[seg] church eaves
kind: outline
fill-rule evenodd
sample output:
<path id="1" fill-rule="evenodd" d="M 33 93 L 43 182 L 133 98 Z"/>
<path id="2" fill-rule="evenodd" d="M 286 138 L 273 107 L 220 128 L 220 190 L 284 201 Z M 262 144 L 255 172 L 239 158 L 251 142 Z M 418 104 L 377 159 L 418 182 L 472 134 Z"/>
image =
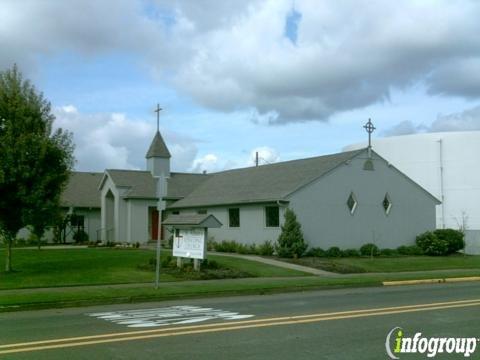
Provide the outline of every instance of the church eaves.
<path id="1" fill-rule="evenodd" d="M 165 158 L 169 158 L 172 156 L 171 155 L 159 131 L 158 130 L 152 142 L 146 155 L 146 158 L 158 157 Z"/>

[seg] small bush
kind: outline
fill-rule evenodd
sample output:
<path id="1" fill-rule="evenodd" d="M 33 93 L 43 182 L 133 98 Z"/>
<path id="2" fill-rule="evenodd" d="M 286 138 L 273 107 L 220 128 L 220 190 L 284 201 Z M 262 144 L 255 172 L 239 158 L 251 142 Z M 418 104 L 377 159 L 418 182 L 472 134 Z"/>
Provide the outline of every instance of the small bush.
<path id="1" fill-rule="evenodd" d="M 87 233 L 85 231 L 81 230 L 79 230 L 73 235 L 73 239 L 77 244 L 81 244 L 85 243 L 89 241 L 89 237 Z"/>
<path id="2" fill-rule="evenodd" d="M 214 260 L 212 260 L 204 259 L 201 263 L 201 270 L 208 270 L 206 269 L 212 270 L 216 270 L 221 269 L 221 267 L 219 263 Z"/>
<path id="3" fill-rule="evenodd" d="M 398 251 L 396 249 L 384 248 L 385 249 L 380 249 L 380 256 L 388 257 L 397 256 L 399 255 Z"/>
<path id="4" fill-rule="evenodd" d="M 310 248 L 306 253 L 305 255 L 309 257 L 325 257 L 326 255 L 326 251 L 321 248 Z"/>
<path id="5" fill-rule="evenodd" d="M 397 251 L 399 255 L 412 256 L 416 256 L 423 255 L 423 250 L 416 245 L 407 246 L 403 245 L 397 248 Z"/>
<path id="6" fill-rule="evenodd" d="M 271 241 L 266 241 L 258 247 L 257 252 L 258 255 L 265 256 L 272 256 L 274 252 L 274 247 Z"/>
<path id="7" fill-rule="evenodd" d="M 368 243 L 363 245 L 362 245 L 360 249 L 360 254 L 363 256 L 378 256 L 380 253 L 378 246 L 372 243 Z"/>
<path id="8" fill-rule="evenodd" d="M 356 249 L 347 249 L 342 251 L 342 256 L 345 257 L 360 257 L 360 251 Z"/>
<path id="9" fill-rule="evenodd" d="M 32 232 L 30 232 L 28 238 L 26 240 L 26 244 L 29 246 L 33 246 L 37 245 L 38 241 L 38 237 Z"/>
<path id="10" fill-rule="evenodd" d="M 342 256 L 342 252 L 338 247 L 334 246 L 335 247 L 330 247 L 325 253 L 326 257 L 340 257 Z"/>
<path id="11" fill-rule="evenodd" d="M 215 251 L 217 244 L 213 236 L 212 236 L 207 239 L 207 251 Z"/>
<path id="12" fill-rule="evenodd" d="M 17 238 L 15 241 L 15 246 L 21 247 L 26 245 L 27 243 L 25 239 L 21 238 Z"/>
<path id="13" fill-rule="evenodd" d="M 416 239 L 416 243 L 422 250 L 426 255 L 433 256 L 443 256 L 448 254 L 449 249 L 447 241 L 443 239 L 439 239 L 434 232 L 427 231 L 425 233 L 418 235 Z"/>
<path id="14" fill-rule="evenodd" d="M 240 243 L 236 243 L 236 247 L 235 252 L 246 255 L 247 254 L 252 254 L 251 249 L 249 245 L 242 244 Z"/>
<path id="15" fill-rule="evenodd" d="M 215 243 L 215 251 L 220 252 L 226 252 L 233 253 L 237 252 L 238 247 L 236 242 L 235 241 L 231 241 L 225 240 L 220 243 Z"/>
<path id="16" fill-rule="evenodd" d="M 465 247 L 464 234 L 460 231 L 452 229 L 438 229 L 434 231 L 434 235 L 440 240 L 442 240 L 446 242 L 448 250 L 447 251 L 448 254 L 452 254 L 461 250 Z"/>

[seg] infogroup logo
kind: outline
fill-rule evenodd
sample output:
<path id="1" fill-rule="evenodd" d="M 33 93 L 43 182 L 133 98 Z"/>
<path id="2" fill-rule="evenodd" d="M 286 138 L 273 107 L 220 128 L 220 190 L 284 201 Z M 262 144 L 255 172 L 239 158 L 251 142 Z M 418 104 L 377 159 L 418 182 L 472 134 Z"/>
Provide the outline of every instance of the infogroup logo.
<path id="1" fill-rule="evenodd" d="M 408 354 L 412 353 L 419 354 L 424 354 L 429 358 L 433 358 L 440 354 L 461 354 L 465 357 L 469 357 L 475 352 L 479 339 L 472 337 L 468 338 L 426 337 L 422 337 L 422 332 L 416 332 L 413 337 L 406 337 L 403 329 L 399 327 L 394 327 L 387 335 L 385 345 L 388 356 L 392 359 L 400 359 L 400 354 Z"/>

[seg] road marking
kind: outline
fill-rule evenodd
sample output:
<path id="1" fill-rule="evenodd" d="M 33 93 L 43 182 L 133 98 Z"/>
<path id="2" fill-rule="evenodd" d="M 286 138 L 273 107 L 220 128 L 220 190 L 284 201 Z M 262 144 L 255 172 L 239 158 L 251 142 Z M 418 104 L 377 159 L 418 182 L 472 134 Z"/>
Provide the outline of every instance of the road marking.
<path id="1" fill-rule="evenodd" d="M 239 320 L 253 317 L 255 315 L 242 315 L 237 312 L 226 311 L 217 309 L 194 306 L 171 306 L 173 307 L 146 309 L 118 311 L 110 312 L 92 313 L 87 315 L 132 328 L 157 327 L 171 325 L 175 325 L 196 323 L 211 320 Z"/>
<path id="2" fill-rule="evenodd" d="M 480 306 L 480 299 L 424 304 L 347 311 L 272 318 L 239 321 L 226 323 L 218 323 L 189 326 L 181 326 L 151 330 L 147 330 L 86 336 L 20 343 L 0 345 L 0 355 L 4 354 L 35 351 L 92 345 L 125 341 L 142 340 L 154 338 L 196 334 L 244 329 L 318 322 L 323 321 L 346 319 L 363 317 L 387 315 L 425 311 L 476 306 Z"/>

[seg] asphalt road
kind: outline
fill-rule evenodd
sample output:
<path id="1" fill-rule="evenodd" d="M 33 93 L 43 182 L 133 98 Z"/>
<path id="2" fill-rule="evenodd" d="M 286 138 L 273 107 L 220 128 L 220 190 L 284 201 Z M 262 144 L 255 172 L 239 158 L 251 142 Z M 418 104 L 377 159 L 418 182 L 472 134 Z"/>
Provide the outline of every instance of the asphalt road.
<path id="1" fill-rule="evenodd" d="M 154 303 L 8 313 L 0 314 L 0 359 L 226 359 L 388 359 L 385 342 L 388 333 L 395 327 L 401 327 L 405 337 L 413 337 L 416 332 L 429 339 L 433 337 L 480 338 L 480 284 L 476 283 L 434 284 L 436 285 L 330 290 L 274 295 L 221 298 Z M 396 354 L 400 359 L 427 359 L 426 354 Z M 440 354 L 437 359 L 462 359 L 464 354 Z M 469 356 L 473 359 L 480 359 L 480 342 L 477 349 Z M 392 336 L 393 343 L 398 330 Z"/>

